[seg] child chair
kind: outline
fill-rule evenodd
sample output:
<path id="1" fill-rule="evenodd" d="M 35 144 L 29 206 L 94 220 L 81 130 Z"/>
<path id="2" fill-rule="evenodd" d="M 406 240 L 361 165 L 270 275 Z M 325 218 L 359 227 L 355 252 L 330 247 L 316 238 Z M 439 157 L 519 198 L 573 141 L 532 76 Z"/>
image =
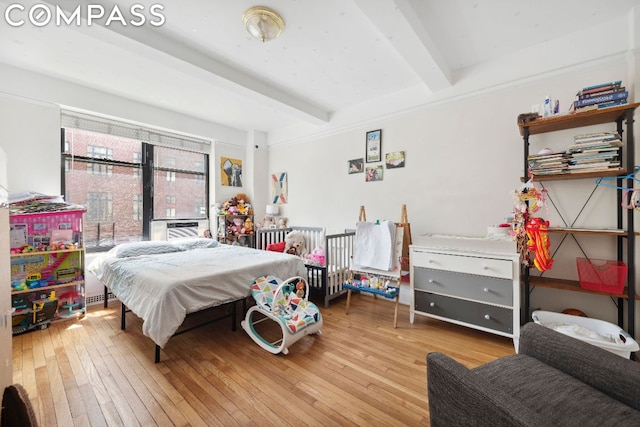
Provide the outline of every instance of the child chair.
<path id="1" fill-rule="evenodd" d="M 249 309 L 241 325 L 254 342 L 264 349 L 274 354 L 281 353 L 288 354 L 288 347 L 306 335 L 313 334 L 320 334 L 323 323 L 322 317 L 317 306 L 308 300 L 309 287 L 307 282 L 304 278 L 296 276 L 283 281 L 273 276 L 262 276 L 255 279 L 251 287 L 251 291 L 256 304 Z M 279 325 L 281 332 L 281 338 L 271 342 L 266 339 L 255 330 L 254 325 L 270 320 Z M 263 316 L 254 320 L 255 313 L 259 313 Z"/>

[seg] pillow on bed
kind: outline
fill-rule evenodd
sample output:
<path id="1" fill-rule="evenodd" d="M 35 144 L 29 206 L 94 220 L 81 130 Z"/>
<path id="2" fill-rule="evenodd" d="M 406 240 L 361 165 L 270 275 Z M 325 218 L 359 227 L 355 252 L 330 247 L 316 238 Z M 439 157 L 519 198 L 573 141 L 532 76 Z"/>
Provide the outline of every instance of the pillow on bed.
<path id="1" fill-rule="evenodd" d="M 182 239 L 172 240 L 171 243 L 179 248 L 179 249 L 184 251 L 202 248 L 214 248 L 219 246 L 219 242 L 216 240 L 210 238 L 206 238 L 186 238 Z"/>
<path id="2" fill-rule="evenodd" d="M 280 242 L 278 243 L 274 243 L 267 245 L 266 249 L 267 251 L 284 252 L 285 246 L 286 246 L 286 242 Z"/>
<path id="3" fill-rule="evenodd" d="M 121 258 L 125 258 L 143 255 L 148 255 L 161 254 L 182 251 L 179 247 L 165 241 L 141 241 L 137 242 L 125 243 L 117 246 L 115 252 L 115 256 Z"/>

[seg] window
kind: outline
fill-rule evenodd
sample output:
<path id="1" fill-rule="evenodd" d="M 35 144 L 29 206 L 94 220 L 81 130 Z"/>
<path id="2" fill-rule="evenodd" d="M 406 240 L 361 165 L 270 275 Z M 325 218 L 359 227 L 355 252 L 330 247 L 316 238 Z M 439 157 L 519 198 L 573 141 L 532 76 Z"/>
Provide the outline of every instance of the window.
<path id="1" fill-rule="evenodd" d="M 113 149 L 106 147 L 89 145 L 87 148 L 87 157 L 96 159 L 109 160 L 113 160 Z M 87 163 L 87 173 L 95 175 L 107 175 L 111 176 L 113 173 L 113 166 L 108 164 L 94 163 Z"/>
<path id="2" fill-rule="evenodd" d="M 199 219 L 208 217 L 208 155 L 203 152 L 211 147 L 204 141 L 181 140 L 171 133 L 169 141 L 178 141 L 180 148 L 158 145 L 136 138 L 122 136 L 122 131 L 109 134 L 113 129 L 118 130 L 117 126 L 108 126 L 96 132 L 84 128 L 94 126 L 99 128 L 100 122 L 92 117 L 88 122 L 74 114 L 71 119 L 63 113 L 63 123 L 61 148 L 64 165 L 62 184 L 62 193 L 67 201 L 87 206 L 84 227 L 84 242 L 87 250 L 105 250 L 119 243 L 148 239 L 151 221 L 155 219 Z M 142 132 L 138 126 L 135 130 L 135 137 L 139 133 L 148 140 L 163 142 L 162 136 Z M 187 151 L 181 147 L 196 149 L 201 151 Z"/>
<path id="3" fill-rule="evenodd" d="M 194 202 L 197 202 L 199 206 L 203 205 L 202 201 L 206 200 L 207 176 L 202 166 L 205 162 L 204 154 L 156 146 L 154 150 L 154 173 L 158 179 L 154 179 L 154 212 L 156 212 L 156 219 L 161 219 L 158 213 L 165 212 L 165 218 L 178 218 L 185 219 L 206 217 L 206 210 L 194 209 Z M 165 181 L 161 178 L 166 175 Z"/>
<path id="4" fill-rule="evenodd" d="M 86 219 L 90 221 L 96 221 L 109 222 L 113 221 L 113 197 L 111 193 L 101 193 L 89 192 L 87 195 L 87 201 L 86 206 L 87 210 L 86 215 Z"/>
<path id="5" fill-rule="evenodd" d="M 133 163 L 140 164 L 142 164 L 142 157 L 141 152 L 134 152 L 133 155 Z M 142 176 L 141 171 L 142 173 L 141 168 L 134 168 L 133 170 L 133 174 L 135 178 L 139 178 Z"/>
<path id="6" fill-rule="evenodd" d="M 143 205 L 143 199 L 142 194 L 134 194 L 133 199 L 133 220 L 136 221 L 142 221 Z"/>

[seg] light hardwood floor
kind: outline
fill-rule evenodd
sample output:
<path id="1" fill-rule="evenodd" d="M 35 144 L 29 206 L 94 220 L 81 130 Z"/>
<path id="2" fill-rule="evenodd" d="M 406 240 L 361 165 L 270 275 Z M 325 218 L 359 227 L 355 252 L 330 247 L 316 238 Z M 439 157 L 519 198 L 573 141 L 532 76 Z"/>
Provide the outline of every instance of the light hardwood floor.
<path id="1" fill-rule="evenodd" d="M 422 317 L 409 324 L 408 306 L 401 306 L 397 329 L 393 328 L 393 303 L 357 294 L 352 299 L 350 313 L 345 315 L 345 299 L 337 300 L 327 309 L 321 309 L 324 319 L 323 335 L 304 337 L 291 347 L 289 355 L 273 355 L 259 348 L 240 327 L 232 333 L 228 319 L 172 338 L 162 351 L 161 363 L 153 364 L 153 342 L 141 334 L 141 321 L 129 312 L 126 332 L 120 330 L 119 302 L 111 302 L 109 309 L 92 305 L 83 319 L 56 323 L 47 329 L 13 337 L 14 382 L 23 384 L 29 394 L 41 426 L 205 426 L 368 425 L 429 425 L 425 355 L 432 351 L 445 352 L 470 368 L 514 352 L 512 341 L 506 338 Z"/>

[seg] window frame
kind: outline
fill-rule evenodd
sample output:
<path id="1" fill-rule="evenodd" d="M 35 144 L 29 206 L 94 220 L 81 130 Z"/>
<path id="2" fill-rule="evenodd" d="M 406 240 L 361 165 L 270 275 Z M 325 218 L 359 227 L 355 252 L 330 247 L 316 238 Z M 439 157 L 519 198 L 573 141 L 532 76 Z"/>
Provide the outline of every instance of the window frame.
<path id="1" fill-rule="evenodd" d="M 173 175 L 182 174 L 191 174 L 200 179 L 204 179 L 205 188 L 204 201 L 205 212 L 203 217 L 170 218 L 167 220 L 208 220 L 210 213 L 209 205 L 210 195 L 209 153 L 197 152 L 203 155 L 204 166 L 202 171 L 196 170 L 186 170 L 170 167 L 154 167 L 154 144 L 149 142 L 141 141 L 142 150 L 140 162 L 114 160 L 75 155 L 71 155 L 68 151 L 65 135 L 65 127 L 61 127 L 61 161 L 60 165 L 61 173 L 61 194 L 66 194 L 66 170 L 68 163 L 72 158 L 76 161 L 101 164 L 111 168 L 115 166 L 130 167 L 134 170 L 140 170 L 142 183 L 142 240 L 150 240 L 151 230 L 151 224 L 154 219 L 154 175 L 156 171 L 169 172 Z M 96 247 L 86 248 L 86 252 L 102 252 L 110 250 L 114 246 L 100 246 Z M 173 149 L 187 151 L 179 147 L 173 147 Z M 160 214 L 159 219 L 167 219 Z M 144 191 L 149 189 L 153 191 Z"/>

